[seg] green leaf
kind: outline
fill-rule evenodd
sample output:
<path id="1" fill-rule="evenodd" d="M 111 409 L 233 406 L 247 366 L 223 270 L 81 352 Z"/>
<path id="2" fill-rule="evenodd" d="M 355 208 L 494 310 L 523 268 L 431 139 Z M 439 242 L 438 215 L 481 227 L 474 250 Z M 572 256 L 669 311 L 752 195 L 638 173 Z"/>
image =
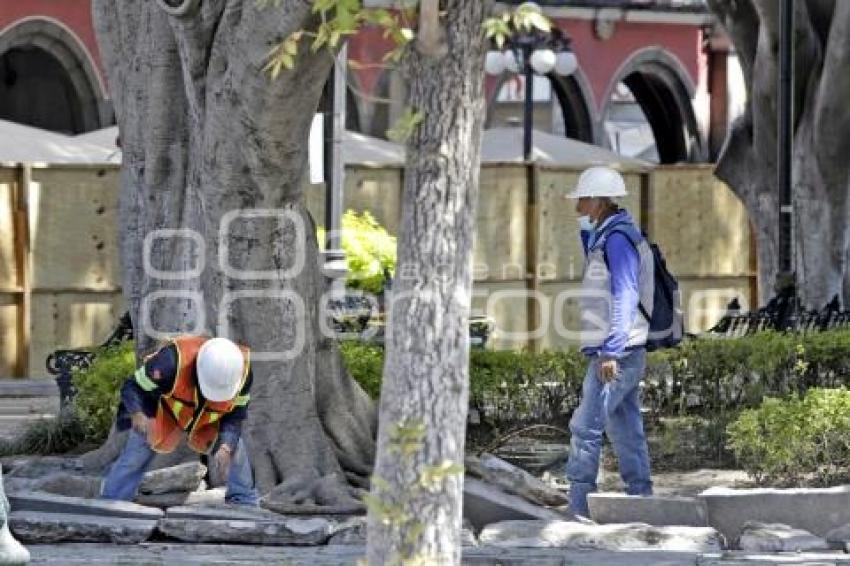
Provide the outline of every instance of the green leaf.
<path id="1" fill-rule="evenodd" d="M 391 129 L 386 132 L 389 139 L 398 143 L 404 143 L 413 133 L 415 129 L 424 119 L 424 115 L 418 111 L 412 108 L 406 108 L 402 116 L 400 116 Z"/>
<path id="2" fill-rule="evenodd" d="M 262 69 L 262 72 L 267 73 L 271 80 L 275 80 L 283 69 L 293 69 L 295 60 L 294 58 L 297 53 L 298 43 L 303 33 L 302 31 L 297 31 L 292 34 L 283 41 L 271 49 L 266 56 L 268 60 Z"/>

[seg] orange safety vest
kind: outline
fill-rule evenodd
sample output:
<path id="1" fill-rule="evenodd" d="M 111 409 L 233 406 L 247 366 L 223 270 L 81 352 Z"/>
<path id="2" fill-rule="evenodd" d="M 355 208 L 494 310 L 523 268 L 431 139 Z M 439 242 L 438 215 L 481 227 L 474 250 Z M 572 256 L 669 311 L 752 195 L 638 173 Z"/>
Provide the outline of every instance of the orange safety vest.
<path id="1" fill-rule="evenodd" d="M 161 397 L 149 439 L 151 447 L 154 451 L 162 453 L 172 452 L 178 445 L 184 431 L 188 433 L 187 441 L 190 448 L 199 453 L 207 453 L 218 438 L 220 421 L 222 416 L 233 411 L 238 405 L 235 399 L 219 402 L 205 400 L 199 408 L 199 388 L 195 376 L 195 364 L 200 347 L 210 338 L 206 337 L 187 336 L 173 339 L 178 355 L 177 371 L 172 389 Z M 249 349 L 240 345 L 245 361 L 243 376 L 238 391 L 244 386 L 250 368 Z"/>

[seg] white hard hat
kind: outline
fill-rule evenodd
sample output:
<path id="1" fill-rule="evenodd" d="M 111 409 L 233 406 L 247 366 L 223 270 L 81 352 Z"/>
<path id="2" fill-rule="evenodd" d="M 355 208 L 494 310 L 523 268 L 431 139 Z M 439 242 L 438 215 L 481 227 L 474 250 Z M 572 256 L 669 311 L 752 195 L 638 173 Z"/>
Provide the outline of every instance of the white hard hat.
<path id="1" fill-rule="evenodd" d="M 567 194 L 565 198 L 574 199 L 586 197 L 592 198 L 597 197 L 607 197 L 611 198 L 627 196 L 625 184 L 623 177 L 615 170 L 611 168 L 603 166 L 596 166 L 585 170 L 580 176 L 575 190 Z"/>
<path id="2" fill-rule="evenodd" d="M 208 400 L 215 402 L 228 401 L 237 396 L 244 370 L 244 356 L 236 344 L 225 338 L 212 338 L 202 345 L 198 354 L 196 365 L 199 385 L 202 395 Z"/>

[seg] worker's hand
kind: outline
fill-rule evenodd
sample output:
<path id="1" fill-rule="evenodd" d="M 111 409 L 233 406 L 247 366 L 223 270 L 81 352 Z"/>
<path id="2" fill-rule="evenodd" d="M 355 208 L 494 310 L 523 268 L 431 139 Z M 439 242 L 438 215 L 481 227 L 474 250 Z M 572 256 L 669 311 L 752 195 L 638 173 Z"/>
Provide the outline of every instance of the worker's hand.
<path id="1" fill-rule="evenodd" d="M 619 372 L 618 363 L 616 359 L 605 359 L 600 361 L 598 368 L 598 379 L 604 383 L 608 383 L 614 380 Z"/>
<path id="2" fill-rule="evenodd" d="M 153 419 L 149 418 L 142 412 L 137 412 L 132 414 L 131 421 L 133 430 L 142 435 L 147 436 L 152 424 Z"/>
<path id="3" fill-rule="evenodd" d="M 212 462 L 212 468 L 210 474 L 211 487 L 217 487 L 225 484 L 227 479 L 232 459 L 233 449 L 227 444 L 222 444 L 214 455 Z"/>

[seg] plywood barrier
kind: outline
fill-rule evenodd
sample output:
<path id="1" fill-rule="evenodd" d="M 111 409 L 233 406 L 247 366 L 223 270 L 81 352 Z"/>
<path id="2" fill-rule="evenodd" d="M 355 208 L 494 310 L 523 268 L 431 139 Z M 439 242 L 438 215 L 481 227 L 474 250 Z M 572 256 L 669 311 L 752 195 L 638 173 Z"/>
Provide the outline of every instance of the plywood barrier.
<path id="1" fill-rule="evenodd" d="M 54 167 L 47 169 L 33 169 L 29 196 L 32 242 L 33 267 L 32 290 L 48 291 L 58 289 L 111 290 L 120 286 L 120 275 L 117 232 L 118 174 L 116 169 L 75 168 L 71 169 Z"/>
<path id="2" fill-rule="evenodd" d="M 22 177 L 21 168 L 0 167 L 0 375 L 44 375 L 44 357 L 55 348 L 93 345 L 107 336 L 123 310 L 117 240 L 117 204 L 119 176 L 118 167 L 53 166 L 31 169 L 24 204 L 30 208 L 26 217 L 31 237 L 32 274 L 25 292 L 22 283 L 22 260 L 15 233 L 16 185 Z M 474 246 L 474 283 L 473 311 L 494 317 L 498 330 L 489 343 L 492 348 L 527 348 L 529 325 L 537 325 L 539 348 L 562 348 L 577 345 L 573 331 L 578 329 L 578 310 L 574 291 L 579 288 L 583 262 L 574 203 L 562 198 L 575 184 L 580 170 L 544 168 L 537 171 L 537 213 L 529 215 L 525 168 L 519 164 L 487 165 L 482 171 Z M 627 172 L 625 176 L 630 195 L 622 202 L 663 248 L 671 268 L 681 281 L 689 332 L 699 332 L 713 325 L 734 296 L 744 305 L 754 306 L 756 268 L 746 210 L 728 187 L 714 178 L 710 166 L 660 166 L 651 172 Z M 398 235 L 404 169 L 393 167 L 346 166 L 344 209 L 367 210 L 392 234 Z M 306 204 L 320 226 L 324 220 L 324 185 L 305 185 Z M 527 290 L 535 295 L 530 311 Z M 537 233 L 536 246 L 526 239 Z"/>
<path id="3" fill-rule="evenodd" d="M 15 170 L 0 168 L 0 291 L 18 288 L 18 269 L 15 249 L 14 220 L 13 186 L 15 181 Z"/>
<path id="4" fill-rule="evenodd" d="M 478 279 L 489 281 L 507 281 L 515 279 L 524 279 L 526 270 L 526 215 L 527 197 L 525 185 L 525 173 L 522 167 L 498 165 L 481 170 L 479 200 L 476 221 L 476 231 L 473 237 L 473 264 Z"/>
<path id="5" fill-rule="evenodd" d="M 33 331 L 29 357 L 29 366 L 34 374 L 43 375 L 46 356 L 59 347 L 72 348 L 85 347 L 101 343 L 113 330 L 119 318 L 126 308 L 121 292 L 83 292 L 37 293 L 33 295 L 32 308 Z"/>

